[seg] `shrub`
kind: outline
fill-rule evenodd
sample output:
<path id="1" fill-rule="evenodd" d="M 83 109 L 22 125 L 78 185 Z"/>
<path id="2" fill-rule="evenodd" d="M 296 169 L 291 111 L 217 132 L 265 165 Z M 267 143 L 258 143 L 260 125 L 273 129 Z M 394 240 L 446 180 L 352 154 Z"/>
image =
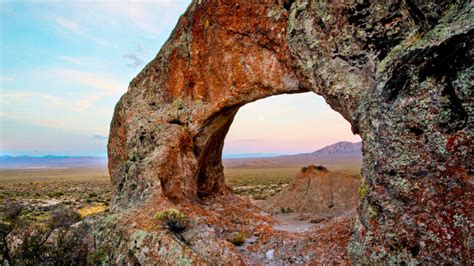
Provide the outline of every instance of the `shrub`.
<path id="1" fill-rule="evenodd" d="M 61 205 L 55 207 L 46 214 L 41 211 L 28 209 L 17 203 L 13 203 L 0 207 L 0 238 L 1 256 L 3 260 L 8 262 L 9 265 L 61 265 L 82 264 L 84 255 L 80 247 L 81 243 L 81 234 L 70 226 L 80 220 L 78 213 Z"/>
<path id="2" fill-rule="evenodd" d="M 23 205 L 19 204 L 21 203 L 13 202 L 6 204 L 5 204 L 1 210 L 3 215 L 2 216 L 3 220 L 6 222 L 12 223 L 13 222 L 19 217 L 23 209 Z"/>
<path id="3" fill-rule="evenodd" d="M 281 207 L 281 213 L 291 213 L 294 211 L 289 207 L 287 208 Z"/>
<path id="4" fill-rule="evenodd" d="M 78 212 L 64 206 L 61 206 L 61 205 L 52 211 L 51 220 L 51 225 L 53 228 L 68 227 L 73 224 L 81 220 L 81 216 Z"/>
<path id="5" fill-rule="evenodd" d="M 60 191 L 58 192 L 54 192 L 49 194 L 49 197 L 52 198 L 58 198 L 64 196 L 64 192 Z"/>
<path id="6" fill-rule="evenodd" d="M 1 256 L 4 261 L 12 262 L 11 252 L 8 246 L 7 239 L 9 235 L 15 228 L 15 226 L 22 212 L 23 208 L 22 204 L 16 203 L 7 203 L 0 207 L 0 242 Z"/>
<path id="7" fill-rule="evenodd" d="M 255 200 L 263 200 L 267 199 L 267 196 L 266 195 L 258 194 L 256 195 L 254 195 L 253 198 Z"/>
<path id="8" fill-rule="evenodd" d="M 166 228 L 172 232 L 177 233 L 184 231 L 187 227 L 189 223 L 189 218 L 184 214 L 180 211 L 176 209 L 168 209 L 156 213 L 155 218 L 161 221 Z"/>
<path id="9" fill-rule="evenodd" d="M 363 181 L 362 179 L 361 184 L 359 188 L 358 193 L 361 199 L 365 198 L 369 191 L 369 188 L 367 184 L 363 182 Z"/>
<path id="10" fill-rule="evenodd" d="M 230 234 L 227 240 L 233 244 L 237 246 L 240 246 L 244 244 L 245 242 L 246 237 L 244 233 L 240 232 L 235 232 L 231 234 Z"/>
<path id="11" fill-rule="evenodd" d="M 102 248 L 97 248 L 97 249 L 91 252 L 87 255 L 87 262 L 91 265 L 105 265 L 108 263 L 109 259 L 108 252 L 109 254 L 109 248 L 107 247 L 100 247 Z"/>

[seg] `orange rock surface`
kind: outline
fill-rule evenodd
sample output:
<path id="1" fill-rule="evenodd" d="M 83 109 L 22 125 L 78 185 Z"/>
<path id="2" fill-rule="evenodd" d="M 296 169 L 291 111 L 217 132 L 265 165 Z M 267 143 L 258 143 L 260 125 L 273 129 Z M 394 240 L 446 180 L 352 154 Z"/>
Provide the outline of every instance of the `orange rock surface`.
<path id="1" fill-rule="evenodd" d="M 110 215 L 96 225 L 94 247 L 111 246 L 109 256 L 113 263 L 136 262 L 144 264 L 163 263 L 250 263 L 255 254 L 248 256 L 224 240 L 229 230 L 251 231 L 259 228 L 269 242 L 279 238 L 269 231 L 271 221 L 248 203 L 232 195 L 225 183 L 221 158 L 224 139 L 236 113 L 243 104 L 274 95 L 312 91 L 323 96 L 329 105 L 351 123 L 353 132 L 361 136 L 364 157 L 359 205 L 349 247 L 352 260 L 359 263 L 425 263 L 472 264 L 472 192 L 473 106 L 472 84 L 473 10 L 469 1 L 425 1 L 393 0 L 381 2 L 358 1 L 224 0 L 195 0 L 181 17 L 175 29 L 156 57 L 131 82 L 127 92 L 116 105 L 108 143 L 109 167 L 113 191 Z M 177 208 L 193 217 L 194 224 L 187 231 L 186 243 L 153 226 L 153 213 L 166 208 Z M 290 257 L 295 262 L 307 263 L 330 256 L 333 249 L 321 246 L 321 251 L 313 256 Z M 259 254 L 285 261 L 276 248 L 273 252 Z"/>

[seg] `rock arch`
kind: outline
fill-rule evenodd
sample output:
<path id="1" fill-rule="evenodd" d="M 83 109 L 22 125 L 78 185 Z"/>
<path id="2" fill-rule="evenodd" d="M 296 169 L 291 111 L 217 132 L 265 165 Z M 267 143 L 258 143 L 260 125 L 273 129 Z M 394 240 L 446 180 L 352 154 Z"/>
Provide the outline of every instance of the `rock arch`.
<path id="1" fill-rule="evenodd" d="M 433 262 L 442 260 L 456 263 L 468 261 L 470 211 L 472 207 L 473 98 L 472 89 L 472 8 L 467 1 L 428 1 L 394 0 L 386 2 L 349 1 L 229 0 L 211 1 L 195 0 L 181 18 L 171 36 L 154 59 L 132 81 L 127 92 L 117 104 L 111 126 L 108 148 L 110 174 L 113 188 L 112 211 L 119 213 L 131 208 L 135 210 L 149 208 L 163 202 L 171 206 L 184 202 L 191 205 L 203 198 L 229 193 L 223 178 L 221 155 L 225 135 L 239 107 L 247 103 L 273 95 L 312 91 L 323 96 L 331 107 L 342 114 L 351 123 L 353 132 L 360 134 L 363 140 L 364 161 L 362 174 L 361 199 L 350 248 L 353 259 L 360 262 L 403 261 Z"/>

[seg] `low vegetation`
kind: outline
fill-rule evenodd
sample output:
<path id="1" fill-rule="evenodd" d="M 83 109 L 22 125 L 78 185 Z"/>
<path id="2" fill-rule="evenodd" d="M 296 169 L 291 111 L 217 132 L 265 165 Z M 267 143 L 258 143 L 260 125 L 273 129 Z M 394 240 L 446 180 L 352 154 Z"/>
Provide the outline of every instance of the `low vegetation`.
<path id="1" fill-rule="evenodd" d="M 77 230 L 70 230 L 71 226 L 80 221 L 81 217 L 77 212 L 63 205 L 57 205 L 53 207 L 48 207 L 41 210 L 31 208 L 31 206 L 25 206 L 17 202 L 4 202 L 0 209 L 0 238 L 1 258 L 3 262 L 7 261 L 11 265 L 43 265 L 47 264 L 55 265 L 78 264 L 82 262 L 87 255 L 85 250 L 78 249 L 81 242 L 81 236 Z"/>
<path id="2" fill-rule="evenodd" d="M 241 196 L 248 197 L 254 200 L 264 200 L 276 194 L 285 188 L 298 173 L 301 169 L 301 167 L 264 167 L 260 168 L 256 167 L 249 167 L 247 168 L 225 168 L 226 181 L 233 189 L 234 193 Z M 348 174 L 349 175 L 360 175 L 360 166 L 337 164 L 326 165 L 329 171 L 336 171 Z"/>
<path id="3" fill-rule="evenodd" d="M 89 263 L 102 260 L 106 253 L 98 252 L 87 254 L 87 250 L 77 248 L 80 238 L 76 230 L 70 230 L 73 224 L 77 223 L 86 217 L 101 212 L 107 211 L 110 198 L 110 180 L 105 169 L 38 169 L 34 170 L 0 170 L 0 259 L 9 261 L 10 265 L 65 264 L 83 264 L 85 258 Z M 286 187 L 300 169 L 299 167 L 283 168 L 233 168 L 225 169 L 226 181 L 233 189 L 236 194 L 256 200 L 265 199 L 276 194 Z M 187 215 L 175 209 L 168 209 L 156 214 L 156 218 L 169 230 L 179 236 L 188 227 L 190 220 Z M 229 236 L 228 241 L 238 246 L 245 243 L 246 236 L 242 233 L 237 232 Z M 282 212 L 291 212 L 291 210 L 282 210 Z"/>
<path id="4" fill-rule="evenodd" d="M 244 244 L 245 243 L 246 235 L 244 233 L 240 232 L 235 232 L 231 234 L 230 234 L 228 238 L 227 239 L 228 241 L 237 246 L 240 246 Z"/>
<path id="5" fill-rule="evenodd" d="M 189 223 L 189 219 L 187 215 L 176 209 L 167 209 L 156 213 L 155 218 L 160 221 L 162 222 L 163 226 L 164 226 L 170 231 L 178 234 L 184 231 L 187 227 Z"/>
<path id="6" fill-rule="evenodd" d="M 108 175 L 93 175 L 63 172 L 62 176 L 53 173 L 49 178 L 45 170 L 36 172 L 37 176 L 26 170 L 24 175 L 20 172 L 16 175 L 6 175 L 0 170 L 0 198 L 1 204 L 0 239 L 1 261 L 7 260 L 9 265 L 103 265 L 109 262 L 110 248 L 99 247 L 93 250 L 89 250 L 82 245 L 81 239 L 83 235 L 80 230 L 75 229 L 85 217 L 107 210 L 110 193 Z M 262 199 L 273 195 L 285 188 L 298 172 L 299 168 L 264 168 L 260 169 L 226 169 L 226 181 L 238 195 L 255 199 Z M 188 215 L 176 209 L 166 209 L 155 214 L 156 224 L 161 224 L 183 243 L 187 243 L 183 233 L 189 228 L 191 220 Z M 236 231 L 227 236 L 226 240 L 236 246 L 243 246 L 248 240 L 245 232 Z M 291 209 L 281 209 L 285 213 L 291 213 Z"/>
<path id="7" fill-rule="evenodd" d="M 106 210 L 110 200 L 110 182 L 107 172 L 103 169 L 33 169 L 29 170 L 0 170 L 0 203 L 5 200 L 12 202 L 18 202 L 25 206 L 37 207 L 39 208 L 61 204 L 80 212 L 83 217 L 97 212 Z"/>
<path id="8" fill-rule="evenodd" d="M 18 202 L 25 206 L 38 207 L 40 208 L 62 204 L 78 212 L 83 217 L 107 210 L 110 199 L 110 181 L 106 169 L 30 169 L 28 170 L 0 170 L 0 205 L 3 201 Z M 292 167 L 254 168 L 225 168 L 226 181 L 232 188 L 235 194 L 257 200 L 264 200 L 278 193 L 285 188 L 296 174 L 300 171 L 300 167 Z M 329 167 L 332 170 L 345 171 L 358 174 L 358 170 L 337 165 Z"/>
<path id="9" fill-rule="evenodd" d="M 225 169 L 226 182 L 232 187 L 235 194 L 251 198 L 255 200 L 264 200 L 271 196 L 272 196 L 279 192 L 288 185 L 294 176 L 299 172 L 300 168 L 295 167 L 291 168 L 233 168 Z"/>
<path id="10" fill-rule="evenodd" d="M 82 235 L 76 230 L 72 230 L 72 225 L 79 222 L 85 217 L 107 210 L 110 198 L 110 182 L 105 169 L 30 169 L 26 170 L 0 170 L 0 261 L 6 260 L 12 265 L 55 265 L 84 264 L 88 251 L 78 248 Z"/>

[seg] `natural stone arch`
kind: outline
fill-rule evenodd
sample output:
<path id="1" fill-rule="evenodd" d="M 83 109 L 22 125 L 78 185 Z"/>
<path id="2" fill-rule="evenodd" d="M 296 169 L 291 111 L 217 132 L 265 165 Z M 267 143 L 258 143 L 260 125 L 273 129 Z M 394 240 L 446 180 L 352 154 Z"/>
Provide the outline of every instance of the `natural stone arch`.
<path id="1" fill-rule="evenodd" d="M 353 132 L 361 135 L 364 143 L 363 182 L 358 216 L 350 248 L 355 260 L 369 262 L 397 260 L 410 262 L 449 261 L 457 263 L 468 260 L 470 211 L 472 207 L 472 136 L 473 129 L 472 60 L 472 9 L 467 1 L 393 1 L 378 3 L 363 1 L 265 1 L 199 1 L 192 3 L 157 56 L 130 84 L 129 89 L 116 106 L 109 139 L 109 167 L 113 188 L 112 210 L 119 213 L 125 208 L 151 208 L 159 202 L 166 201 L 168 205 L 198 202 L 200 197 L 226 193 L 220 158 L 224 137 L 239 107 L 251 101 L 278 94 L 312 91 L 323 96 L 331 107 L 342 114 L 352 125 Z"/>
<path id="2" fill-rule="evenodd" d="M 238 108 L 246 103 L 277 94 L 313 91 L 328 99 L 331 107 L 340 112 L 357 128 L 354 116 L 358 93 L 373 86 L 373 80 L 367 72 L 357 70 L 351 71 L 337 62 L 335 66 L 325 62 L 321 68 L 328 73 L 327 81 L 336 85 L 326 86 L 315 81 L 315 77 L 307 78 L 301 74 L 291 54 L 287 41 L 288 30 L 298 31 L 287 25 L 288 12 L 283 5 L 267 1 L 249 4 L 244 1 L 215 2 L 198 2 L 192 4 L 180 20 L 177 27 L 158 55 L 131 83 L 128 91 L 117 105 L 112 127 L 109 147 L 111 176 L 115 188 L 122 191 L 124 173 L 115 174 L 114 170 L 122 169 L 124 164 L 138 165 L 143 163 L 134 157 L 144 158 L 157 152 L 166 159 L 161 152 L 173 153 L 173 149 L 163 148 L 180 143 L 181 152 L 176 153 L 175 161 L 183 161 L 183 167 L 190 170 L 180 181 L 182 174 L 162 173 L 160 181 L 165 194 L 171 197 L 192 196 L 197 194 L 195 176 L 198 171 L 201 180 L 217 181 L 208 192 L 221 190 L 221 182 L 204 176 L 217 174 L 220 163 L 220 152 L 224 136 Z M 168 145 L 146 146 L 153 149 L 136 149 L 126 150 L 127 146 L 138 147 L 149 138 L 162 139 L 168 136 L 168 132 L 174 132 Z M 346 77 L 329 75 L 337 67 Z M 161 175 L 153 173 L 151 180 Z M 166 178 L 171 175 L 175 176 L 171 181 Z M 127 182 L 134 187 L 138 184 Z"/>

